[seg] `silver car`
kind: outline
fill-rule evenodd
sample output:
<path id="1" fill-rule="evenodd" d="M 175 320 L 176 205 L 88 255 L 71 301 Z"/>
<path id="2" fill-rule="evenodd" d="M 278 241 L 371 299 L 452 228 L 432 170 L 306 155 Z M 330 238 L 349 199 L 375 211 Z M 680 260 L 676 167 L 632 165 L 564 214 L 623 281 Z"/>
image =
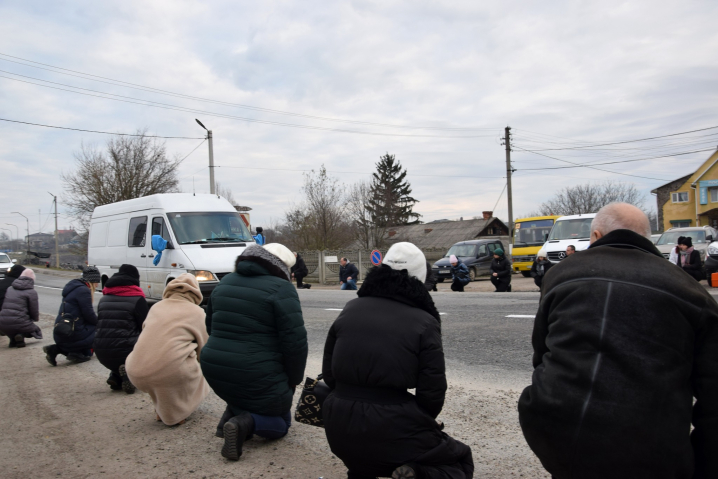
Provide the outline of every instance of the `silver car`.
<path id="1" fill-rule="evenodd" d="M 679 237 L 683 236 L 691 238 L 694 249 L 700 253 L 701 261 L 704 262 L 706 257 L 706 251 L 709 244 L 713 241 L 717 239 L 718 234 L 715 229 L 709 226 L 702 227 L 672 228 L 663 233 L 656 243 L 656 246 L 663 256 L 668 259 L 672 248 L 675 248 Z"/>
<path id="2" fill-rule="evenodd" d="M 11 269 L 13 265 L 18 261 L 14 259 L 12 261 L 6 253 L 0 253 L 0 276 L 4 277 L 9 269 Z"/>

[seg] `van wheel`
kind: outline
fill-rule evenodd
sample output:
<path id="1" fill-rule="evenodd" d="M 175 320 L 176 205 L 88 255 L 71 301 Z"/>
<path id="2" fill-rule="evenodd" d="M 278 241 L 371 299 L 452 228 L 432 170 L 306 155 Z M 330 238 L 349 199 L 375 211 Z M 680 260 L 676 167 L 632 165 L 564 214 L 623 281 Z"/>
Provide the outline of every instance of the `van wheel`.
<path id="1" fill-rule="evenodd" d="M 529 277 L 531 276 L 530 271 L 521 271 L 522 276 L 525 277 Z"/>
<path id="2" fill-rule="evenodd" d="M 475 281 L 477 276 L 477 273 L 475 268 L 470 268 L 469 273 L 469 278 L 471 282 Z"/>

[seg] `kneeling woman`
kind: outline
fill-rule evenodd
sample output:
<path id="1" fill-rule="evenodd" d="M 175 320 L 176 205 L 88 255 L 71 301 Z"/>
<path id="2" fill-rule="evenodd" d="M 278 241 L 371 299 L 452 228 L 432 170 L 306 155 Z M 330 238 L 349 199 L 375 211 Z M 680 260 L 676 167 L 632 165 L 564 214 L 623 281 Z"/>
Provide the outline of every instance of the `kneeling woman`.
<path id="1" fill-rule="evenodd" d="M 389 249 L 382 265 L 371 270 L 358 293 L 359 298 L 349 301 L 330 329 L 325 347 L 323 362 L 323 377 L 333 391 L 323 403 L 325 430 L 331 449 L 347 466 L 349 479 L 384 477 L 421 479 L 437 477 L 463 479 L 472 478 L 474 469 L 470 447 L 455 440 L 442 431 L 443 426 L 435 420 L 442 408 L 447 387 L 439 315 L 429 294 L 423 284 L 427 272 L 424 254 L 412 243 L 397 243 Z M 413 395 L 406 390 L 414 388 L 417 394 Z"/>
<path id="2" fill-rule="evenodd" d="M 7 335 L 10 339 L 9 347 L 15 347 L 20 348 L 25 347 L 25 338 L 42 339 L 42 333 L 37 324 L 39 317 L 38 295 L 34 288 L 35 273 L 30 269 L 24 269 L 18 278 L 13 281 L 11 287 L 7 289 L 0 314 L 0 333 Z"/>
<path id="3" fill-rule="evenodd" d="M 197 281 L 194 275 L 185 272 L 169 283 L 163 292 L 163 299 L 151 308 L 142 326 L 142 332 L 125 362 L 125 369 L 131 383 L 142 391 L 149 393 L 155 407 L 156 417 L 167 425 L 183 424 L 189 415 L 196 410 L 201 402 L 209 393 L 210 389 L 202 374 L 199 362 L 200 353 L 209 338 L 204 325 L 205 312 L 199 305 L 203 298 Z"/>

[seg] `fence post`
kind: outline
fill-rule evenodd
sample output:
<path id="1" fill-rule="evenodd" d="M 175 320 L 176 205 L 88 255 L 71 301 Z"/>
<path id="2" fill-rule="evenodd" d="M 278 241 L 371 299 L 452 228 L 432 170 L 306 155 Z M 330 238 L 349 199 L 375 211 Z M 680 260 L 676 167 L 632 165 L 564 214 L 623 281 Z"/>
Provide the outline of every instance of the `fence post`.
<path id="1" fill-rule="evenodd" d="M 359 278 L 357 278 L 358 281 L 362 281 L 363 279 L 364 274 L 362 260 L 362 253 L 360 249 L 357 254 L 358 260 L 358 264 Z"/>
<path id="2" fill-rule="evenodd" d="M 319 254 L 319 283 L 323 285 L 325 284 L 325 272 L 324 251 L 320 251 Z"/>

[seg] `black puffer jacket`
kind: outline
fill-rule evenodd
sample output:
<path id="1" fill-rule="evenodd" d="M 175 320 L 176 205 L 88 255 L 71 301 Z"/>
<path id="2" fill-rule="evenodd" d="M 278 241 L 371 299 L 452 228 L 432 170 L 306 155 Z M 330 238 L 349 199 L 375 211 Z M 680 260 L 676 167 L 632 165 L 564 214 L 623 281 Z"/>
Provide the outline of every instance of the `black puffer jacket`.
<path id="1" fill-rule="evenodd" d="M 132 351 L 137 340 L 142 330 L 142 325 L 149 311 L 148 305 L 139 288 L 139 282 L 123 274 L 117 273 L 106 282 L 103 292 L 103 296 L 98 305 L 98 320 L 94 344 L 94 349 L 98 359 L 104 366 L 112 371 L 117 372 L 120 366 L 124 364 L 127 357 Z M 133 287 L 137 289 L 136 296 L 119 296 L 113 294 Z M 129 294 L 126 291 L 121 294 Z"/>
<path id="2" fill-rule="evenodd" d="M 569 257 L 554 267 L 544 279 L 542 295 L 533 331 L 534 367 L 532 385 L 525 389 L 519 401 L 519 417 L 525 438 L 546 469 L 558 479 L 624 478 L 677 479 L 718 478 L 718 306 L 713 298 L 687 274 L 666 261 L 649 240 L 628 230 L 617 230 L 606 235 L 581 254 Z"/>
<path id="3" fill-rule="evenodd" d="M 304 277 L 308 275 L 308 269 L 301 255 L 297 254 L 296 259 L 295 265 L 291 268 L 290 272 L 296 276 L 294 277 Z"/>
<path id="4" fill-rule="evenodd" d="M 346 266 L 340 266 L 339 275 L 341 282 L 347 282 L 347 280 L 350 276 L 355 282 L 358 278 L 358 269 L 354 264 L 347 262 Z"/>
<path id="5" fill-rule="evenodd" d="M 497 277 L 504 282 L 510 282 L 512 273 L 512 266 L 510 261 L 504 255 L 499 258 L 493 258 L 490 267 L 490 272 L 493 276 L 493 273 L 497 273 Z"/>
<path id="6" fill-rule="evenodd" d="M 333 390 L 324 403 L 325 430 L 331 449 L 347 466 L 351 472 L 388 478 L 396 467 L 436 448 L 449 448 L 458 444 L 440 430 L 435 420 L 442 408 L 447 387 L 439 315 L 430 296 L 420 281 L 383 265 L 370 270 L 358 294 L 359 298 L 349 301 L 330 329 L 325 346 L 322 371 L 326 382 Z M 406 391 L 416 387 L 416 395 L 411 395 Z"/>
<path id="7" fill-rule="evenodd" d="M 6 293 L 7 289 L 10 288 L 13 283 L 16 279 L 20 277 L 21 273 L 26 269 L 24 266 L 16 264 L 7 272 L 5 276 L 0 282 L 0 307 L 1 309 Z"/>
<path id="8" fill-rule="evenodd" d="M 64 306 L 64 312 L 74 318 L 80 318 L 76 321 L 74 333 L 66 338 L 54 334 L 54 340 L 64 353 L 76 352 L 82 353 L 92 348 L 95 335 L 95 329 L 97 322 L 97 317 L 93 307 L 92 293 L 87 283 L 80 279 L 74 279 L 67 283 L 62 292 L 63 301 L 55 321 L 55 324 L 61 320 Z"/>

